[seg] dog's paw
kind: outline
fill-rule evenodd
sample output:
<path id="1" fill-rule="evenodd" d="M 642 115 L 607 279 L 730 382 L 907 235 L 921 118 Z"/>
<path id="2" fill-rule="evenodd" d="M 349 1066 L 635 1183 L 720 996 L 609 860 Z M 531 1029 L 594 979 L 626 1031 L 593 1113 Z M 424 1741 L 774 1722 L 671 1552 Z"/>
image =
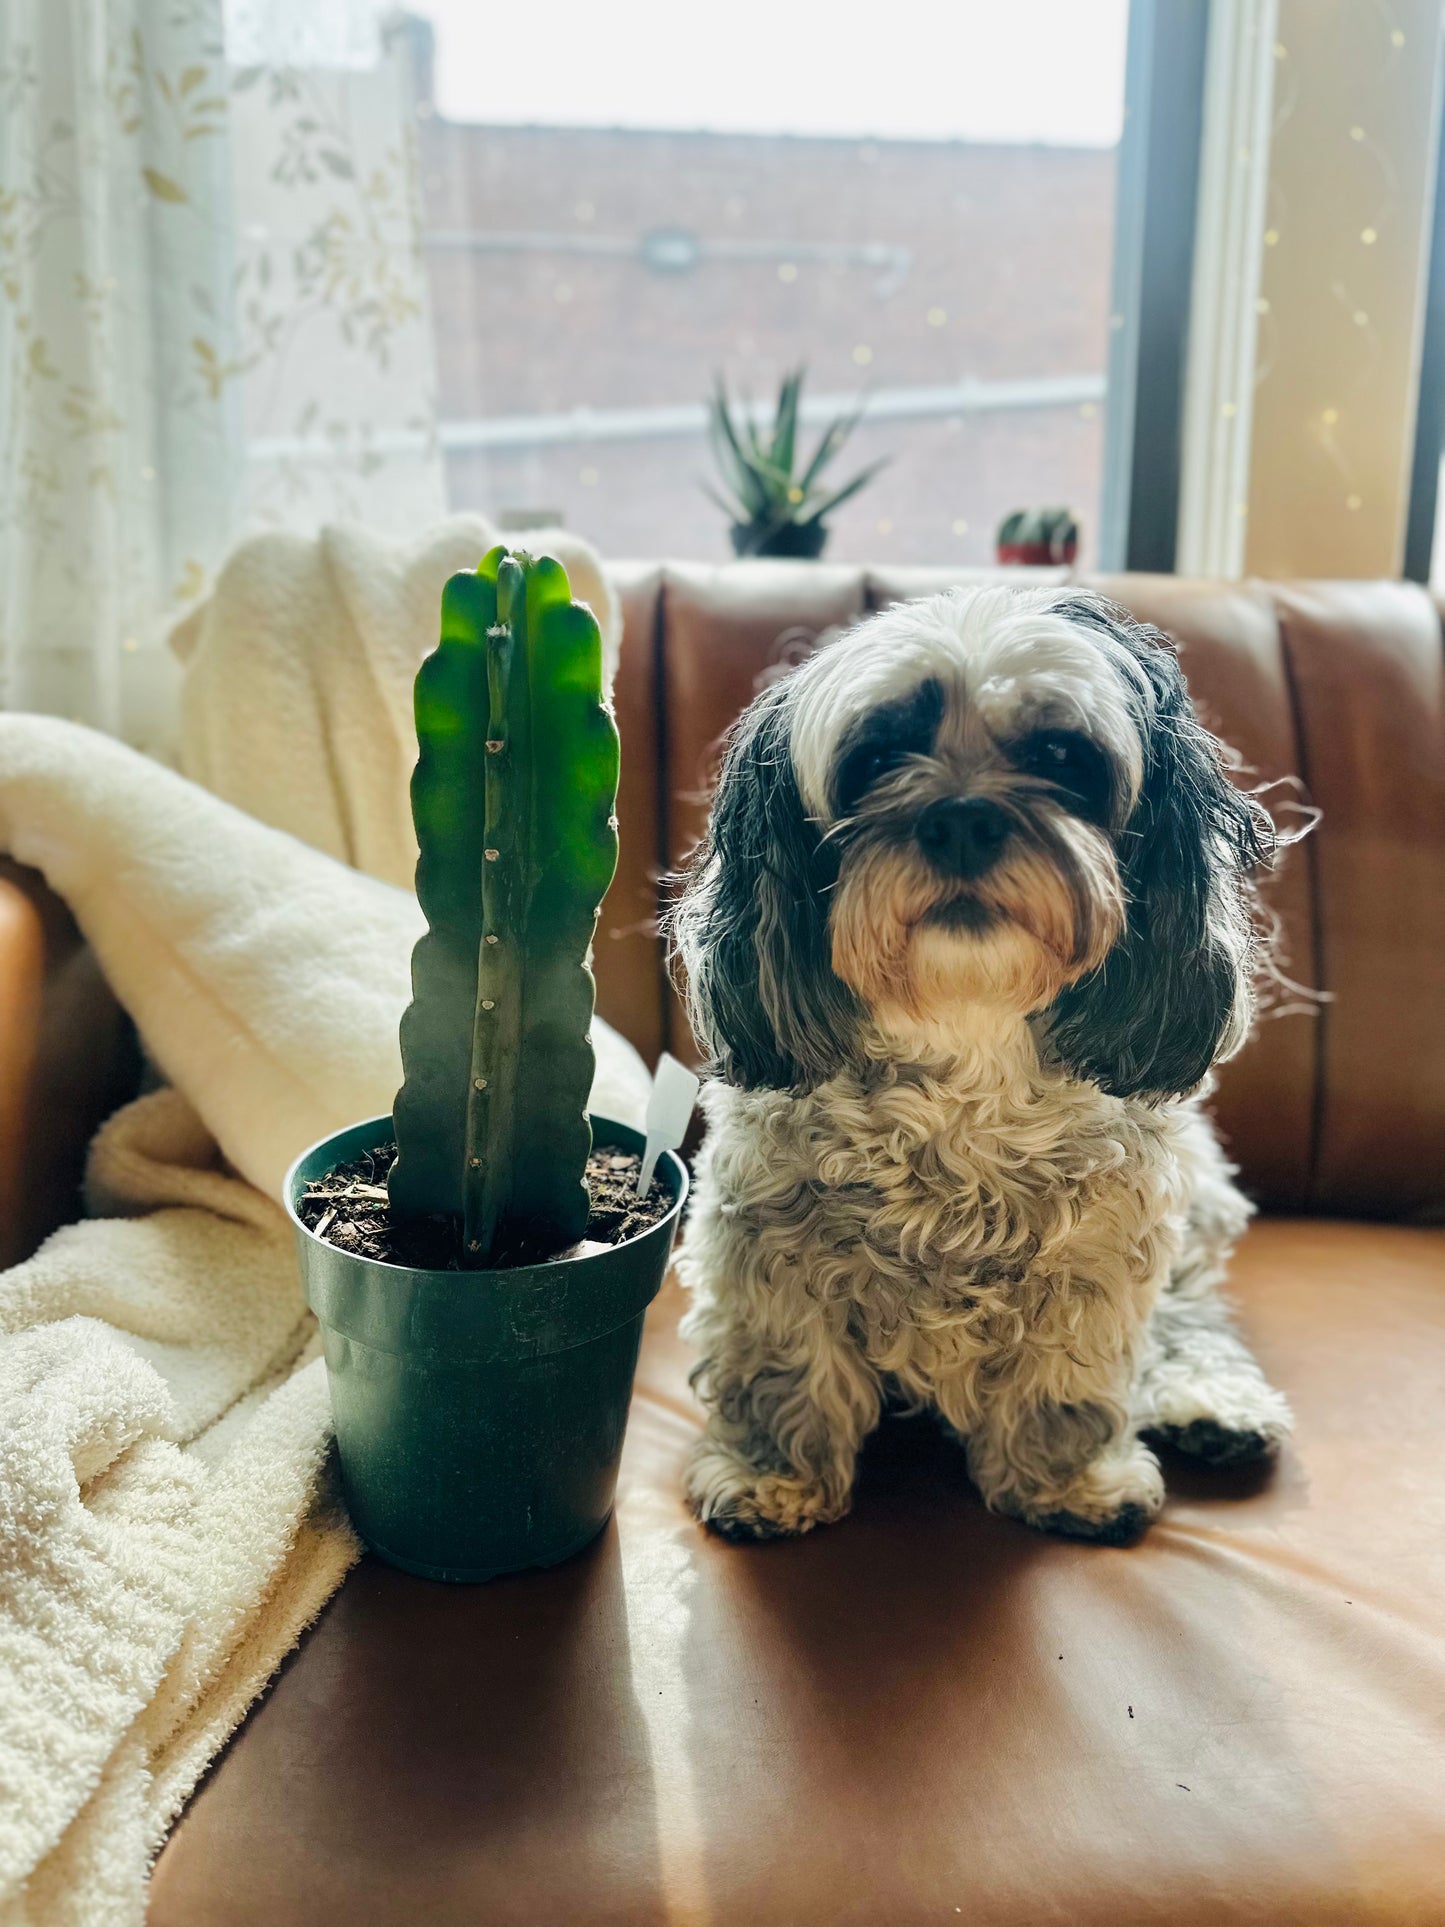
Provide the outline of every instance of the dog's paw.
<path id="1" fill-rule="evenodd" d="M 1149 1433 L 1207 1466 L 1222 1467 L 1273 1458 L 1294 1428 L 1288 1401 L 1256 1373 L 1216 1374 L 1171 1389 L 1171 1395 L 1160 1399 L 1146 1424 Z"/>
<path id="2" fill-rule="evenodd" d="M 1152 1515 L 1144 1506 L 1130 1502 L 1122 1506 L 1114 1514 L 1102 1519 L 1089 1519 L 1067 1509 L 1042 1514 L 1031 1521 L 1040 1531 L 1106 1546 L 1123 1546 L 1135 1544 L 1143 1535 L 1152 1521 Z"/>
<path id="3" fill-rule="evenodd" d="M 1214 1418 L 1198 1418 L 1182 1425 L 1164 1424 L 1153 1428 L 1155 1436 L 1177 1450 L 1211 1467 L 1242 1465 L 1272 1458 L 1277 1455 L 1288 1428 L 1280 1426 L 1236 1428 L 1222 1424 Z"/>
<path id="4" fill-rule="evenodd" d="M 685 1487 L 690 1506 L 701 1523 L 720 1536 L 736 1543 L 797 1535 L 842 1516 L 848 1507 L 831 1502 L 821 1486 L 757 1467 L 732 1448 L 705 1436 L 693 1451 L 686 1470 Z"/>
<path id="5" fill-rule="evenodd" d="M 1125 1454 L 1096 1460 L 1085 1466 L 1066 1489 L 1027 1503 L 1006 1503 L 1002 1508 L 1039 1530 L 1102 1545 L 1121 1546 L 1138 1541 L 1163 1506 L 1164 1490 L 1159 1464 L 1147 1447 L 1137 1444 Z"/>

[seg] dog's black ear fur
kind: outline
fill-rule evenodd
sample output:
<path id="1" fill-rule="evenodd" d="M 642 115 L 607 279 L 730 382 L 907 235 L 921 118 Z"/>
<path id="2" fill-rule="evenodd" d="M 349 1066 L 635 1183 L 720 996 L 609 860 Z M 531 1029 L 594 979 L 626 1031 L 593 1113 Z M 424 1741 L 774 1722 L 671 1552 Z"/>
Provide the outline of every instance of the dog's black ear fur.
<path id="1" fill-rule="evenodd" d="M 673 948 L 686 972 L 688 1009 L 698 1040 L 722 1079 L 745 1088 L 812 1089 L 840 1069 L 858 1014 L 856 999 L 832 972 L 827 893 L 838 878 L 837 857 L 806 814 L 792 765 L 789 737 L 795 697 L 789 677 L 766 689 L 742 716 L 729 737 L 706 834 L 685 870 L 683 891 L 669 919 Z"/>
<path id="2" fill-rule="evenodd" d="M 1274 861 L 1275 831 L 1265 807 L 1232 785 L 1217 743 L 1196 718 L 1175 654 L 1167 639 L 1101 599 L 1081 598 L 1060 604 L 1056 612 L 1107 637 L 1137 664 L 1141 739 L 1146 761 L 1141 794 L 1117 842 L 1127 926 L 1102 965 L 1061 994 L 1044 1018 L 1048 1045 L 1062 1063 L 1114 1095 L 1158 1098 L 1188 1093 L 1202 1081 L 1251 1002 L 1255 944 L 1252 877 Z"/>

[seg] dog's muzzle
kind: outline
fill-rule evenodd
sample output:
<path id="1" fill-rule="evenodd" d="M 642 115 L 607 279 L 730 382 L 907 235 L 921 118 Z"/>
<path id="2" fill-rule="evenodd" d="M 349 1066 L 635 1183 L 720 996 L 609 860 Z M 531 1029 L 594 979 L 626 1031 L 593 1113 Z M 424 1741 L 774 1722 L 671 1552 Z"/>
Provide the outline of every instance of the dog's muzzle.
<path id="1" fill-rule="evenodd" d="M 920 814 L 915 831 L 916 841 L 932 866 L 941 874 L 954 879 L 977 879 L 987 873 L 999 858 L 1010 832 L 1009 819 L 999 805 L 989 799 L 949 797 L 935 800 Z"/>

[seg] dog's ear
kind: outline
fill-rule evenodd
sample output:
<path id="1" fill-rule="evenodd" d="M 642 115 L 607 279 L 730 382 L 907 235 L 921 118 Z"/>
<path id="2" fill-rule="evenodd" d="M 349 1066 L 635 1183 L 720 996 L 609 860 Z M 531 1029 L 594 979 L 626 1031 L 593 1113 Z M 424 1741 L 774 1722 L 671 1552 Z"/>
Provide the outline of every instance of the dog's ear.
<path id="1" fill-rule="evenodd" d="M 746 1088 L 812 1089 L 839 1070 L 858 1014 L 855 998 L 832 972 L 827 893 L 838 877 L 837 856 L 805 813 L 790 754 L 790 726 L 795 700 L 790 677 L 770 686 L 741 717 L 728 741 L 707 830 L 684 875 L 684 887 L 670 919 L 673 947 L 686 972 L 686 1002 L 694 1033 L 721 1078 Z"/>
<path id="2" fill-rule="evenodd" d="M 1141 794 L 1117 842 L 1127 926 L 1102 965 L 1061 994 L 1044 1018 L 1048 1044 L 1063 1064 L 1115 1095 L 1159 1098 L 1187 1093 L 1244 1040 L 1252 1015 L 1256 944 L 1252 876 L 1273 862 L 1276 835 L 1267 810 L 1231 783 L 1218 744 L 1195 716 L 1177 660 L 1166 638 L 1099 600 L 1061 605 L 1059 612 L 1108 636 L 1134 666 L 1144 764 Z"/>

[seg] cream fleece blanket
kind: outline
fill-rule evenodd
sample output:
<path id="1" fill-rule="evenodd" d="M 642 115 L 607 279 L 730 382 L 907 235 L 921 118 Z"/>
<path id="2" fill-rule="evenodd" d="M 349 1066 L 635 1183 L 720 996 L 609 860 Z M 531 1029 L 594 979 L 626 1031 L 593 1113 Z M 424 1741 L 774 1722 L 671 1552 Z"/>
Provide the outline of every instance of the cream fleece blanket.
<path id="1" fill-rule="evenodd" d="M 355 524 L 328 527 L 315 539 L 268 532 L 241 544 L 224 568 L 210 597 L 172 633 L 171 644 L 186 666 L 181 705 L 180 767 L 207 790 L 380 879 L 410 890 L 417 856 L 409 805 L 409 779 L 416 755 L 411 689 L 420 657 L 435 644 L 442 586 L 450 573 L 472 568 L 500 538 L 482 516 L 462 513 L 443 522 L 414 544 L 393 545 Z M 574 597 L 591 605 L 603 634 L 605 682 L 613 681 L 621 639 L 621 609 L 594 550 L 565 531 L 543 530 L 507 536 L 511 545 L 555 556 L 567 569 Z"/>
<path id="2" fill-rule="evenodd" d="M 0 1276 L 0 1916 L 2 1927 L 140 1927 L 149 1860 L 198 1777 L 357 1554 L 329 1481 L 327 1389 L 278 1191 L 289 1160 L 321 1133 L 388 1108 L 400 1076 L 397 1031 L 420 914 L 411 894 L 357 873 L 103 736 L 54 719 L 0 715 L 0 847 L 41 870 L 68 903 L 169 1086 L 120 1112 L 95 1141 L 88 1180 L 96 1217 L 57 1233 L 32 1260 Z M 594 1107 L 627 1120 L 641 1117 L 648 1077 L 632 1049 L 600 1024 Z"/>

